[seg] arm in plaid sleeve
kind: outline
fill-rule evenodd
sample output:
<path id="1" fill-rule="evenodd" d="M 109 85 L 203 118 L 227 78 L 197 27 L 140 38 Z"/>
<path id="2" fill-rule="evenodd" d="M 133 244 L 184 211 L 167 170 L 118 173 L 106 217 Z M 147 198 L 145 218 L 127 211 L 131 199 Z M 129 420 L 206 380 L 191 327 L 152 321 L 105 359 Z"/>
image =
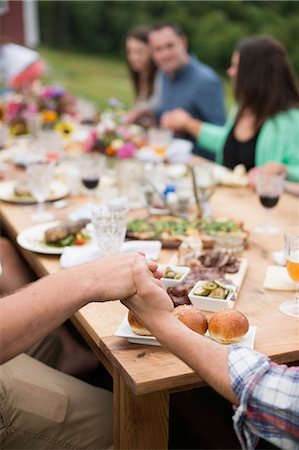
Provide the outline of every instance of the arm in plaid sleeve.
<path id="1" fill-rule="evenodd" d="M 239 406 L 235 408 L 234 427 L 243 449 L 251 449 L 255 447 L 258 437 L 262 437 L 282 449 L 292 450 L 299 449 L 299 368 L 291 368 L 273 363 L 265 356 L 252 350 L 239 347 L 231 347 L 228 358 L 231 386 L 240 402 Z"/>

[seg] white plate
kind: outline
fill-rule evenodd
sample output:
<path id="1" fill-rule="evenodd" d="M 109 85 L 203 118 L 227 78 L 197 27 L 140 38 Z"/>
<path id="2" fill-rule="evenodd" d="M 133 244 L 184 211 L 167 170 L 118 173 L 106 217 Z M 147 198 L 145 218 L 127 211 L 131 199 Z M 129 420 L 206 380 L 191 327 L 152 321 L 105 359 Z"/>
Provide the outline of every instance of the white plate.
<path id="1" fill-rule="evenodd" d="M 0 199 L 5 201 L 14 203 L 31 204 L 36 202 L 34 198 L 29 196 L 25 197 L 15 195 L 14 191 L 15 185 L 16 187 L 17 181 L 8 181 L 0 183 Z M 51 191 L 50 195 L 47 199 L 47 201 L 54 201 L 63 198 L 68 195 L 69 189 L 67 185 L 63 183 L 58 181 L 54 181 L 51 185 Z"/>
<path id="2" fill-rule="evenodd" d="M 127 315 L 126 315 L 119 326 L 115 333 L 115 336 L 127 338 L 130 343 L 144 344 L 146 345 L 161 346 L 161 344 L 157 341 L 155 337 L 151 336 L 140 336 L 135 334 L 132 330 L 128 322 Z M 249 330 L 245 336 L 236 344 L 238 345 L 252 349 L 254 348 L 254 344 L 255 336 L 257 328 L 256 326 L 250 326 Z M 209 340 L 210 338 L 208 330 L 205 335 Z M 236 345 L 234 344 L 226 344 L 229 346 Z"/>
<path id="3" fill-rule="evenodd" d="M 63 251 L 65 247 L 59 247 L 49 246 L 43 243 L 43 239 L 45 231 L 50 228 L 57 226 L 61 221 L 53 221 L 55 222 L 50 222 L 42 224 L 37 225 L 26 229 L 21 232 L 17 237 L 17 243 L 25 249 L 33 251 L 39 253 L 60 255 Z M 90 245 L 89 243 L 85 246 Z"/>

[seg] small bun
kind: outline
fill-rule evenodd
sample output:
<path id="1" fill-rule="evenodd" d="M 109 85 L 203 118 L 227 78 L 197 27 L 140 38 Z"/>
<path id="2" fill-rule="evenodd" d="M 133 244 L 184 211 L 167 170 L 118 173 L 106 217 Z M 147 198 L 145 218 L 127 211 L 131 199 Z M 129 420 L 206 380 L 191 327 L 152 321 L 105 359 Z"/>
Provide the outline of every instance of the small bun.
<path id="1" fill-rule="evenodd" d="M 240 312 L 233 309 L 225 309 L 220 311 L 213 314 L 209 321 L 208 327 L 209 333 L 212 339 L 223 344 L 227 344 L 239 342 L 242 338 L 249 330 L 249 324 L 248 320 L 245 315 Z"/>
<path id="2" fill-rule="evenodd" d="M 128 321 L 131 328 L 134 333 L 138 335 L 145 336 L 152 336 L 152 335 L 145 327 L 136 317 L 129 309 L 128 316 Z"/>
<path id="3" fill-rule="evenodd" d="M 208 326 L 208 322 L 206 316 L 198 309 L 191 305 L 181 305 L 174 308 L 174 313 L 178 319 L 182 322 L 188 327 L 194 331 L 202 335 L 206 333 Z"/>

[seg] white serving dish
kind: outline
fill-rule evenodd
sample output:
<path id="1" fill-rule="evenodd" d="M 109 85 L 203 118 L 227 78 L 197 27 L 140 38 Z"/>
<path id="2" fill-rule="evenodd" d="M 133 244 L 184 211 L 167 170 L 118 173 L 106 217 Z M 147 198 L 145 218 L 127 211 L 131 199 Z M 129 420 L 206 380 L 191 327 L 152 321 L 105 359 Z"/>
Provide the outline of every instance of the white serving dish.
<path id="1" fill-rule="evenodd" d="M 116 331 L 114 336 L 122 337 L 127 339 L 129 343 L 140 344 L 144 345 L 157 346 L 161 345 L 154 336 L 140 336 L 134 333 L 129 325 L 127 315 L 123 319 Z M 250 326 L 249 330 L 245 336 L 244 335 L 239 343 L 238 341 L 238 345 L 249 348 L 254 349 L 254 343 L 257 326 Z M 211 339 L 208 330 L 205 335 L 209 339 Z M 225 345 L 229 347 L 236 344 L 219 344 L 221 345 Z"/>
<path id="2" fill-rule="evenodd" d="M 158 270 L 163 273 L 166 268 L 169 267 L 175 272 L 178 272 L 182 274 L 181 278 L 180 279 L 176 279 L 166 278 L 162 277 L 161 280 L 162 283 L 164 288 L 167 289 L 167 288 L 176 286 L 184 280 L 190 271 L 190 267 L 184 266 L 178 266 L 170 264 L 159 264 L 158 266 Z"/>
<path id="3" fill-rule="evenodd" d="M 223 309 L 231 308 L 233 304 L 232 299 L 236 291 L 237 287 L 233 285 L 226 284 L 220 283 L 224 288 L 230 289 L 230 292 L 225 300 L 223 300 L 211 297 L 207 297 L 198 295 L 194 295 L 196 291 L 208 281 L 206 280 L 198 281 L 189 293 L 188 296 L 193 306 L 199 309 L 207 311 L 216 312 Z"/>

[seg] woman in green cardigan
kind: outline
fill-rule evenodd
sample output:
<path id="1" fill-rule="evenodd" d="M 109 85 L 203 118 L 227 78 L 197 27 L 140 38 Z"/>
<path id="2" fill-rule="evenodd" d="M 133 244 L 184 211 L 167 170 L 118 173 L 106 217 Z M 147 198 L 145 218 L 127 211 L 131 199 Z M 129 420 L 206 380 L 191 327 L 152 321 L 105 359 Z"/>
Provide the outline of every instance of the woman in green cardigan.
<path id="1" fill-rule="evenodd" d="M 235 95 L 238 106 L 237 110 L 223 127 L 201 122 L 192 118 L 185 110 L 179 109 L 164 114 L 161 120 L 161 125 L 177 132 L 186 132 L 196 138 L 199 145 L 214 153 L 217 161 L 227 167 L 232 168 L 241 163 L 245 164 L 248 171 L 256 167 L 263 166 L 268 173 L 274 173 L 285 172 L 289 180 L 299 182 L 299 91 L 298 82 L 285 50 L 281 43 L 269 36 L 254 36 L 240 42 L 233 54 L 228 74 L 233 82 Z"/>

